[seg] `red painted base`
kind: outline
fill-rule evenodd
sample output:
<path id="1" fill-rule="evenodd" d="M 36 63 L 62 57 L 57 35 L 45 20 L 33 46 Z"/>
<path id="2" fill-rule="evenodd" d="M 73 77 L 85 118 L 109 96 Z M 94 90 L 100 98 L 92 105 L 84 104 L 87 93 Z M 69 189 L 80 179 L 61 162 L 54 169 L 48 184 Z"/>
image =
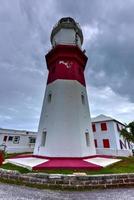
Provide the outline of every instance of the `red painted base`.
<path id="1" fill-rule="evenodd" d="M 56 158 L 50 157 L 45 157 L 41 156 L 31 155 L 30 154 L 28 155 L 24 154 L 26 155 L 19 155 L 14 158 L 23 158 L 30 157 L 41 158 L 48 159 L 48 161 L 35 166 L 31 169 L 36 170 L 53 169 L 85 169 L 94 170 L 98 170 L 102 168 L 104 168 L 100 166 L 89 162 L 84 161 L 84 159 L 91 158 L 100 157 L 107 158 L 111 158 L 111 156 L 105 156 L 101 155 L 97 156 L 98 155 L 88 157 L 76 158 L 66 158 L 54 157 Z"/>
<path id="2" fill-rule="evenodd" d="M 34 167 L 32 168 L 35 170 L 50 169 L 83 169 L 98 170 L 102 168 L 103 167 L 90 163 L 86 162 L 81 159 L 73 159 L 65 158 L 61 159 L 55 158 L 56 159 L 51 159 L 47 162 L 41 164 Z"/>

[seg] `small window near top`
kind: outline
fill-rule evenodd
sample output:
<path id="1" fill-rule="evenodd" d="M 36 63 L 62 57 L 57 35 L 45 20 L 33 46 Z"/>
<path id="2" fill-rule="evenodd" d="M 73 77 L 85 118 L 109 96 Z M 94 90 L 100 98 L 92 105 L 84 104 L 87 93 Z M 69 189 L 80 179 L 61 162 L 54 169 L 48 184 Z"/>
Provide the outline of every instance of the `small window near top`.
<path id="1" fill-rule="evenodd" d="M 13 142 L 15 144 L 19 144 L 20 138 L 20 136 L 15 136 Z"/>
<path id="2" fill-rule="evenodd" d="M 101 123 L 101 130 L 103 131 L 107 131 L 107 124 L 105 123 Z"/>
<path id="3" fill-rule="evenodd" d="M 6 142 L 7 140 L 7 136 L 4 136 L 3 141 Z"/>
<path id="4" fill-rule="evenodd" d="M 89 133 L 87 132 L 85 132 L 86 144 L 88 147 L 89 145 Z"/>
<path id="5" fill-rule="evenodd" d="M 85 97 L 82 93 L 81 95 L 81 100 L 83 105 L 85 105 Z"/>
<path id="6" fill-rule="evenodd" d="M 13 136 L 9 136 L 8 141 L 13 141 Z"/>
<path id="7" fill-rule="evenodd" d="M 49 94 L 48 97 L 48 103 L 50 103 L 52 99 L 52 94 Z"/>

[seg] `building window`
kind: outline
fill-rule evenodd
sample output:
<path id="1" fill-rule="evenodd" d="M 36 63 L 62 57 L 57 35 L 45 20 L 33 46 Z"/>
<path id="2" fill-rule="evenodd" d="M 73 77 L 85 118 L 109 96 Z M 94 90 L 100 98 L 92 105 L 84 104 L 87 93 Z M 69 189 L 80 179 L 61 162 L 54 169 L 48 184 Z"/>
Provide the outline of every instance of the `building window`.
<path id="1" fill-rule="evenodd" d="M 45 146 L 46 141 L 46 137 L 47 131 L 43 131 L 42 134 L 41 146 Z"/>
<path id="2" fill-rule="evenodd" d="M 117 129 L 120 133 L 120 128 L 118 123 L 116 125 L 117 127 Z"/>
<path id="3" fill-rule="evenodd" d="M 128 141 L 127 141 L 129 149 L 132 149 L 132 146 L 130 142 Z"/>
<path id="4" fill-rule="evenodd" d="M 95 138 L 94 142 L 96 149 L 98 147 L 97 140 Z"/>
<path id="5" fill-rule="evenodd" d="M 8 141 L 13 141 L 13 136 L 9 136 Z"/>
<path id="6" fill-rule="evenodd" d="M 96 128 L 95 124 L 92 124 L 92 128 L 93 132 L 96 132 Z"/>
<path id="7" fill-rule="evenodd" d="M 48 97 L 48 103 L 50 103 L 52 98 L 52 94 L 49 94 Z"/>
<path id="8" fill-rule="evenodd" d="M 20 138 L 20 136 L 15 136 L 13 142 L 15 144 L 19 144 Z"/>
<path id="9" fill-rule="evenodd" d="M 7 141 L 7 137 L 9 136 L 4 136 L 3 141 L 6 142 Z"/>
<path id="10" fill-rule="evenodd" d="M 36 140 L 36 138 L 34 137 L 29 137 L 29 143 L 31 144 L 35 144 Z"/>
<path id="11" fill-rule="evenodd" d="M 119 139 L 120 144 L 120 148 L 123 149 L 122 141 L 120 140 Z"/>
<path id="12" fill-rule="evenodd" d="M 81 100 L 83 105 L 85 105 L 85 97 L 82 93 L 81 95 Z"/>
<path id="13" fill-rule="evenodd" d="M 127 149 L 127 141 L 122 142 L 122 140 L 120 140 L 120 148 L 123 149 Z"/>
<path id="14" fill-rule="evenodd" d="M 89 145 L 89 133 L 87 132 L 85 132 L 86 144 L 88 147 Z"/>
<path id="15" fill-rule="evenodd" d="M 101 123 L 101 130 L 103 131 L 107 131 L 107 124 L 105 123 Z"/>
<path id="16" fill-rule="evenodd" d="M 110 148 L 110 146 L 109 139 L 103 139 L 103 147 L 106 148 Z"/>

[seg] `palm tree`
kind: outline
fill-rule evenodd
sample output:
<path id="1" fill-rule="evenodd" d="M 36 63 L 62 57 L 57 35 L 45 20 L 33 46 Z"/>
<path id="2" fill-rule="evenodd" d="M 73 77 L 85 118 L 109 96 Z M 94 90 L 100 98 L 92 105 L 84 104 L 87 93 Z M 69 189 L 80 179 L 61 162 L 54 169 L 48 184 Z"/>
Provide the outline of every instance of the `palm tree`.
<path id="1" fill-rule="evenodd" d="M 125 128 L 123 128 L 120 132 L 120 133 L 123 137 L 125 139 L 129 142 L 134 143 L 134 121 L 130 122 L 127 126 L 126 124 Z"/>

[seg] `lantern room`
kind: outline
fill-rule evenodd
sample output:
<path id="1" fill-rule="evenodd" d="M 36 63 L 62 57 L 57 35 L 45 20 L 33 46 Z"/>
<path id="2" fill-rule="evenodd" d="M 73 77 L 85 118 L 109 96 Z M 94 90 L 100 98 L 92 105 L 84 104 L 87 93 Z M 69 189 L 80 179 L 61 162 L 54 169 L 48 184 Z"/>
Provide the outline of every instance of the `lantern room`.
<path id="1" fill-rule="evenodd" d="M 57 24 L 53 27 L 51 35 L 51 43 L 53 47 L 60 44 L 65 45 L 75 45 L 81 48 L 83 41 L 83 36 L 82 31 L 79 25 L 74 19 L 69 17 L 65 17 L 65 18 L 60 19 Z"/>

